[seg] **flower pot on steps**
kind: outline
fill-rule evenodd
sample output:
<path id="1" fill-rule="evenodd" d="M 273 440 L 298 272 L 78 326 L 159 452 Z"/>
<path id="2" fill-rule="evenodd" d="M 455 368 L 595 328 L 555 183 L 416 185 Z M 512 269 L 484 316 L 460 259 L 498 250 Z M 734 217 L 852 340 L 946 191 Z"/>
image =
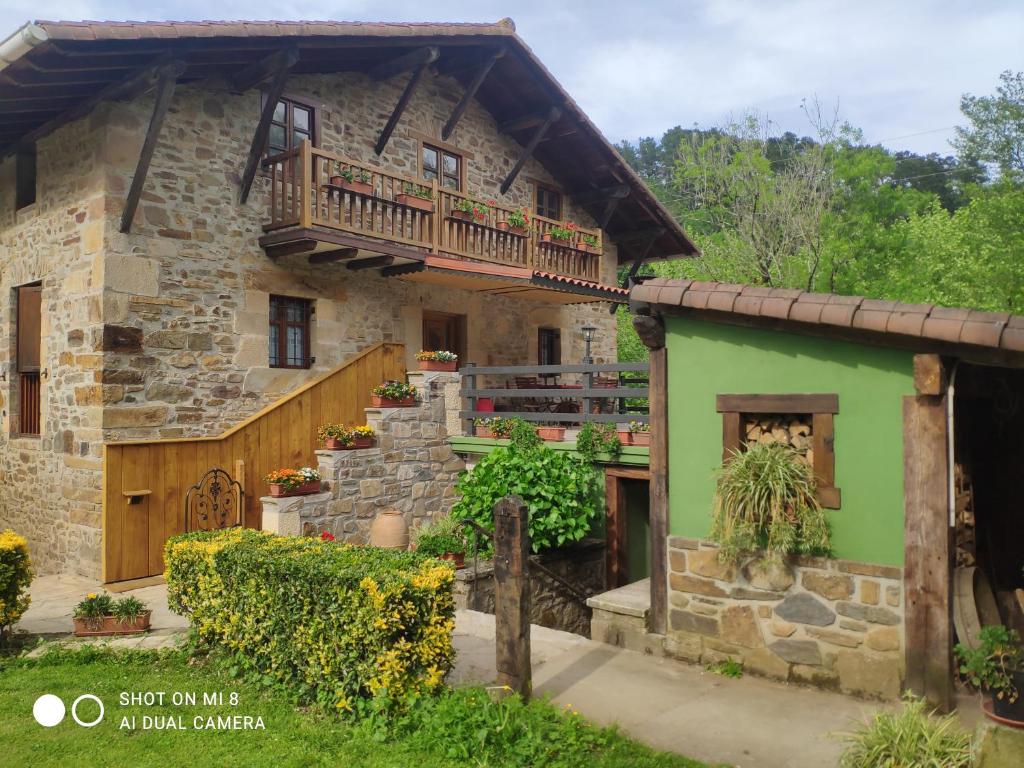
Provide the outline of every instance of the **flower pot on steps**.
<path id="1" fill-rule="evenodd" d="M 77 617 L 73 618 L 74 632 L 75 636 L 107 636 L 144 633 L 149 630 L 151 619 L 151 610 L 146 610 L 133 620 L 123 623 L 113 616 L 106 616 L 94 618 Z"/>
<path id="2" fill-rule="evenodd" d="M 420 360 L 418 363 L 420 371 L 441 372 L 454 372 L 457 370 L 458 360 L 449 361 L 427 360 Z"/>
<path id="3" fill-rule="evenodd" d="M 379 408 L 409 407 L 416 405 L 416 400 L 414 396 L 399 400 L 396 400 L 377 395 L 371 395 L 371 401 L 372 407 Z"/>
<path id="4" fill-rule="evenodd" d="M 320 492 L 321 488 L 321 480 L 307 482 L 289 491 L 284 485 L 275 483 L 270 484 L 270 495 L 273 497 L 288 497 L 302 495 L 307 495 Z"/>

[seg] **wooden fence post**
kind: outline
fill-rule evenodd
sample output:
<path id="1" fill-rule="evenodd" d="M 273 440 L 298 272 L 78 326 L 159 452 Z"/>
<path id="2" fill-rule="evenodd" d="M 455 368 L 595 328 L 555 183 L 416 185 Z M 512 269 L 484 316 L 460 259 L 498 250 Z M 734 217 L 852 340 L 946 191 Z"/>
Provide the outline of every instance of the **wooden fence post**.
<path id="1" fill-rule="evenodd" d="M 477 389 L 477 380 L 472 370 L 474 364 L 468 361 L 461 371 L 461 381 L 463 390 L 468 390 L 469 394 L 460 402 L 470 411 L 476 411 L 478 403 L 477 396 L 471 391 Z M 467 436 L 472 436 L 475 434 L 474 429 L 474 421 L 473 417 L 469 417 L 462 420 L 463 434 Z"/>
<path id="2" fill-rule="evenodd" d="M 520 497 L 510 494 L 494 506 L 494 524 L 495 620 L 497 684 L 509 687 L 527 701 L 532 689 L 530 650 L 530 596 L 528 572 L 528 561 L 530 545 L 528 525 L 528 508 Z"/>

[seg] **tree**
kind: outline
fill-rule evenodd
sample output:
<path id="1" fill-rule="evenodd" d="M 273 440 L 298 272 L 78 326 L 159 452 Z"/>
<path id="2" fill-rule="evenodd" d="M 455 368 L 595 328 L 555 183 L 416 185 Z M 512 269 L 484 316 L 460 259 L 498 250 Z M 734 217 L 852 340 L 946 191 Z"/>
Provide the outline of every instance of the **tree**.
<path id="1" fill-rule="evenodd" d="M 1003 176 L 1019 179 L 1024 178 L 1024 72 L 1014 73 L 1008 70 L 1000 74 L 1001 85 L 996 88 L 996 95 L 976 97 L 966 93 L 961 99 L 960 108 L 971 124 L 956 129 L 956 137 L 953 143 L 962 157 L 974 158 L 997 167 Z"/>

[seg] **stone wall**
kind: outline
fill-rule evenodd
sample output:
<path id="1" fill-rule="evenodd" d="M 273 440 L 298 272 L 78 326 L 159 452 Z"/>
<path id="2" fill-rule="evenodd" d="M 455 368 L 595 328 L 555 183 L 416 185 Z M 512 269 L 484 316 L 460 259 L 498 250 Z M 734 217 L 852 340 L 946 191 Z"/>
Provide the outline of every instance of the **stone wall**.
<path id="1" fill-rule="evenodd" d="M 534 567 L 529 571 L 531 603 L 531 623 L 590 637 L 591 610 L 562 585 Z M 537 557 L 542 564 L 573 585 L 588 598 L 605 590 L 605 543 L 598 540 L 585 540 L 576 545 L 544 553 Z M 490 613 L 495 612 L 495 584 L 493 564 L 489 559 L 474 563 L 470 553 L 466 559 L 466 567 L 456 573 L 455 595 L 456 607 Z"/>
<path id="2" fill-rule="evenodd" d="M 689 661 L 707 663 L 729 658 L 743 661 L 745 671 L 773 678 L 814 685 L 868 697 L 894 699 L 900 695 L 904 673 L 904 619 L 901 568 L 822 558 L 797 557 L 785 564 L 769 566 L 756 559 L 737 567 L 720 564 L 716 547 L 691 539 L 669 537 L 669 625 L 664 644 L 666 654 Z"/>

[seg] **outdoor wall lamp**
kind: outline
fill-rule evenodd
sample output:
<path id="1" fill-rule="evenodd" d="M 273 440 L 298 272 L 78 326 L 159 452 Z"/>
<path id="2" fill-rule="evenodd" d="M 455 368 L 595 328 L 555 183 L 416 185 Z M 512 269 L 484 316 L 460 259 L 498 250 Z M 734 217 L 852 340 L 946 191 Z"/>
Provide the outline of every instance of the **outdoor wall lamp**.
<path id="1" fill-rule="evenodd" d="M 593 326 L 587 325 L 582 327 L 582 331 L 585 344 L 584 364 L 589 365 L 593 363 L 593 360 L 591 356 L 591 344 L 594 339 L 597 329 L 597 328 Z"/>

